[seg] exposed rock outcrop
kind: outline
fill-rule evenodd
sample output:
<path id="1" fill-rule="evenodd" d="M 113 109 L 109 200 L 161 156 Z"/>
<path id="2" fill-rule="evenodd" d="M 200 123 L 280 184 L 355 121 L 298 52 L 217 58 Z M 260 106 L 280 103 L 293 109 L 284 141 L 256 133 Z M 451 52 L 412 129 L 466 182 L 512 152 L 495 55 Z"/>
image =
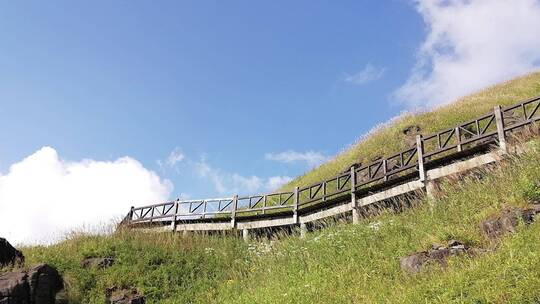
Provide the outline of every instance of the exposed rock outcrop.
<path id="1" fill-rule="evenodd" d="M 6 239 L 2 238 L 0 238 L 0 267 L 9 265 L 22 264 L 24 263 L 24 258 L 23 254 L 12 246 Z"/>
<path id="2" fill-rule="evenodd" d="M 110 293 L 108 303 L 113 304 L 145 304 L 145 297 L 138 294 L 137 290 L 133 289 L 128 289 L 116 290 L 116 288 L 113 288 L 107 292 Z"/>
<path id="3" fill-rule="evenodd" d="M 54 304 L 56 294 L 63 289 L 63 281 L 60 275 L 56 269 L 46 264 L 40 264 L 27 271 L 16 271 L 7 273 L 0 276 L 0 303 L 5 304 Z"/>
<path id="4" fill-rule="evenodd" d="M 436 263 L 442 266 L 446 266 L 448 257 L 456 255 L 468 253 L 470 248 L 464 244 L 460 242 L 455 240 L 450 240 L 447 247 L 439 245 L 433 245 L 431 250 L 419 252 L 413 254 L 403 258 L 400 261 L 400 265 L 403 270 L 414 273 L 420 271 L 425 264 L 429 263 Z"/>
<path id="5" fill-rule="evenodd" d="M 507 209 L 503 210 L 502 214 L 498 216 L 484 220 L 480 225 L 481 230 L 488 238 L 493 239 L 497 238 L 501 236 L 506 233 L 513 233 L 521 222 L 525 224 L 529 224 L 533 222 L 537 214 L 540 213 L 540 205 L 534 205 L 529 208 L 517 208 Z"/>
<path id="6" fill-rule="evenodd" d="M 91 268 L 104 269 L 110 267 L 114 264 L 114 259 L 109 257 L 101 258 L 96 257 L 92 257 L 90 258 L 85 258 L 81 263 L 81 267 L 86 268 Z"/>
<path id="7" fill-rule="evenodd" d="M 421 130 L 420 126 L 416 125 L 412 125 L 403 129 L 402 132 L 405 135 L 414 135 L 419 134 L 419 133 Z"/>
<path id="8" fill-rule="evenodd" d="M 404 140 L 407 147 L 410 147 L 416 145 L 416 136 L 420 134 L 421 130 L 420 126 L 416 125 L 412 125 L 403 129 L 402 132 L 405 136 Z"/>

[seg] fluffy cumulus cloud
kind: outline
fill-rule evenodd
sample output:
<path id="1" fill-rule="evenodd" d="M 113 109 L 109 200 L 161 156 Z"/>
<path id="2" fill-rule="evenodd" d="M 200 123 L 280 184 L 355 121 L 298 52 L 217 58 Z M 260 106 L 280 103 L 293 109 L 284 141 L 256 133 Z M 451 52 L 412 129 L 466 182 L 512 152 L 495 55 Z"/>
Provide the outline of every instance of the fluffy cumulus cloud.
<path id="1" fill-rule="evenodd" d="M 351 83 L 359 85 L 363 85 L 369 82 L 377 80 L 383 77 L 383 76 L 386 71 L 386 67 L 378 67 L 371 65 L 373 64 L 368 63 L 362 70 L 355 74 L 345 76 L 345 81 Z"/>
<path id="2" fill-rule="evenodd" d="M 278 153 L 265 153 L 265 159 L 278 162 L 287 163 L 304 162 L 310 167 L 315 167 L 321 164 L 329 159 L 327 156 L 319 152 L 311 151 L 303 152 L 299 152 L 291 150 L 286 151 Z"/>
<path id="3" fill-rule="evenodd" d="M 540 68 L 540 0 L 417 0 L 416 5 L 428 28 L 428 33 L 419 50 L 417 63 L 407 82 L 396 91 L 396 97 L 413 108 L 422 108 L 431 107 L 448 102 L 484 87 Z"/>
<path id="4" fill-rule="evenodd" d="M 259 177 L 254 175 L 250 176 L 245 176 L 235 173 L 225 172 L 217 168 L 212 167 L 204 158 L 200 161 L 194 163 L 195 171 L 198 177 L 209 181 L 213 185 L 214 189 L 219 195 L 226 196 L 231 196 L 235 194 L 247 195 L 260 193 L 269 191 L 273 191 L 292 179 L 291 177 L 285 176 L 277 176 L 266 178 Z"/>
<path id="5" fill-rule="evenodd" d="M 158 202 L 168 199 L 173 185 L 167 180 L 163 180 L 153 172 L 146 169 L 135 159 L 128 157 L 120 158 L 114 161 L 98 161 L 89 159 L 76 162 L 62 160 L 52 147 L 44 147 L 21 161 L 12 165 L 5 175 L 0 174 L 0 233 L 14 243 L 44 243 L 56 240 L 64 233 L 83 226 L 106 222 L 125 215 L 131 206 Z"/>

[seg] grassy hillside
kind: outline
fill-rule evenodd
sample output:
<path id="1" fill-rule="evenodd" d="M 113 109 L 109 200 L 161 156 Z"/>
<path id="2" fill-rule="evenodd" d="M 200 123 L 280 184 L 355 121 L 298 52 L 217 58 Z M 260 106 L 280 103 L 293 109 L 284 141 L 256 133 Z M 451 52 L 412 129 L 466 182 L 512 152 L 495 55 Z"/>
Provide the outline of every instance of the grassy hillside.
<path id="1" fill-rule="evenodd" d="M 448 180 L 442 184 L 445 195 L 434 201 L 418 200 L 415 207 L 399 214 L 387 213 L 374 218 L 364 220 L 358 225 L 339 223 L 309 234 L 304 240 L 294 236 L 282 236 L 274 240 L 259 240 L 246 245 L 240 238 L 222 235 L 185 237 L 170 234 L 120 233 L 109 236 L 77 236 L 52 247 L 34 247 L 22 249 L 29 263 L 46 262 L 58 267 L 65 277 L 67 284 L 67 297 L 71 303 L 104 303 L 106 287 L 134 287 L 147 296 L 150 303 L 539 303 L 540 293 L 540 221 L 528 226 L 521 226 L 517 233 L 505 236 L 499 241 L 491 242 L 480 233 L 478 224 L 505 207 L 524 206 L 540 198 L 540 142 L 533 144 L 534 151 L 513 159 L 501 166 L 485 169 L 462 180 Z M 448 239 L 459 239 L 476 248 L 494 250 L 474 257 L 453 257 L 445 269 L 435 265 L 415 275 L 402 272 L 399 265 L 399 258 L 414 252 L 428 249 L 434 243 L 444 244 Z M 116 257 L 115 266 L 104 270 L 84 270 L 79 263 L 87 256 Z"/>
<path id="2" fill-rule="evenodd" d="M 469 177 L 462 181 L 448 181 L 443 184 L 445 195 L 431 204 L 421 200 L 420 205 L 401 214 L 387 214 L 364 221 L 359 225 L 342 224 L 310 234 L 306 239 L 291 238 L 275 243 L 269 253 L 254 261 L 249 273 L 234 279 L 232 284 L 225 284 L 216 292 L 217 302 L 244 303 L 539 303 L 540 291 L 537 287 L 540 282 L 540 222 L 520 229 L 518 233 L 503 238 L 500 242 L 491 242 L 482 235 L 478 226 L 481 221 L 505 207 L 524 206 L 534 200 L 540 199 L 540 146 L 537 142 L 535 152 L 514 160 L 500 168 L 480 171 L 480 175 Z M 447 270 L 435 266 L 414 276 L 402 272 L 399 265 L 399 258 L 416 251 L 427 250 L 434 243 L 442 244 L 451 239 L 459 239 L 476 248 L 493 249 L 493 253 L 484 253 L 474 257 L 458 257 L 451 260 Z"/>
<path id="3" fill-rule="evenodd" d="M 539 303 L 540 297 L 540 221 L 528 226 L 521 226 L 515 234 L 507 235 L 497 241 L 489 241 L 480 232 L 478 224 L 507 206 L 524 206 L 540 198 L 540 141 L 534 141 L 530 152 L 462 179 L 445 180 L 442 185 L 445 195 L 429 202 L 424 198 L 419 198 L 411 209 L 398 214 L 389 212 L 363 221 L 358 225 L 335 223 L 324 229 L 309 233 L 305 239 L 284 235 L 272 240 L 262 239 L 246 244 L 240 238 L 228 235 L 192 235 L 121 232 L 107 236 L 72 235 L 65 241 L 53 246 L 22 248 L 29 265 L 43 261 L 57 267 L 63 275 L 67 286 L 64 296 L 71 303 L 104 303 L 106 288 L 135 288 L 147 297 L 148 303 Z M 423 133 L 429 133 L 488 111 L 496 104 L 511 104 L 519 100 L 540 94 L 540 73 L 535 73 L 489 89 L 429 113 L 405 116 L 378 130 L 327 164 L 297 179 L 287 186 L 315 182 L 334 174 L 353 163 L 400 150 L 405 144 L 394 140 L 401 137 L 401 130 L 410 125 L 420 125 Z M 403 273 L 399 266 L 399 258 L 414 252 L 428 249 L 434 243 L 444 244 L 449 239 L 459 239 L 474 247 L 489 250 L 474 257 L 463 256 L 451 258 L 446 269 L 434 265 L 417 274 Z M 81 260 L 86 257 L 113 257 L 117 260 L 112 267 L 105 269 L 82 269 Z"/>
<path id="4" fill-rule="evenodd" d="M 453 127 L 461 122 L 475 118 L 492 110 L 495 105 L 511 105 L 525 99 L 540 95 L 540 72 L 536 72 L 483 90 L 431 111 L 417 114 L 406 113 L 390 122 L 377 127 L 355 144 L 328 162 L 313 170 L 295 179 L 283 186 L 281 190 L 291 190 L 296 186 L 304 186 L 322 181 L 335 175 L 350 167 L 354 163 L 368 164 L 374 157 L 391 155 L 407 148 L 402 130 L 412 125 L 419 126 L 422 134 L 430 134 L 443 129 Z"/>

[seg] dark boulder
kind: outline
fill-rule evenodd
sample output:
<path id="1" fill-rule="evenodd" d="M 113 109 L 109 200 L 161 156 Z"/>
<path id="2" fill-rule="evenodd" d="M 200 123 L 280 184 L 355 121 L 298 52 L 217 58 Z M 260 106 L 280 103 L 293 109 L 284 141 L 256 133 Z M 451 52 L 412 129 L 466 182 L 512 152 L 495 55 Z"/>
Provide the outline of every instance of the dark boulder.
<path id="1" fill-rule="evenodd" d="M 400 265 L 403 270 L 410 272 L 416 272 L 420 271 L 421 267 L 429 260 L 429 256 L 427 251 L 423 251 L 421 252 L 415 253 L 406 257 L 405 257 L 400 260 Z"/>
<path id="2" fill-rule="evenodd" d="M 530 208 L 516 208 L 503 210 L 501 215 L 484 220 L 480 225 L 481 230 L 488 238 L 493 239 L 497 238 L 507 233 L 513 233 L 516 229 L 519 224 L 523 223 L 527 225 L 533 222 L 537 214 L 540 213 L 540 206 L 534 206 Z"/>
<path id="3" fill-rule="evenodd" d="M 403 129 L 402 132 L 405 135 L 418 135 L 421 130 L 420 126 L 416 125 L 412 125 Z"/>
<path id="4" fill-rule="evenodd" d="M 404 140 L 407 147 L 411 147 L 415 145 L 416 145 L 416 136 L 420 134 L 421 129 L 420 127 L 416 125 L 411 125 L 413 126 L 409 126 L 402 130 L 402 132 L 405 136 Z"/>
<path id="5" fill-rule="evenodd" d="M 35 304 L 42 304 L 55 303 L 55 297 L 58 292 L 64 288 L 62 278 L 56 269 L 46 264 L 41 264 L 32 268 L 28 273 L 28 278 L 30 286 L 30 291 L 31 299 L 33 299 Z"/>
<path id="6" fill-rule="evenodd" d="M 0 303 L 5 304 L 30 304 L 30 287 L 27 279 L 28 277 L 25 272 L 11 272 L 0 275 Z"/>
<path id="7" fill-rule="evenodd" d="M 56 269 L 46 264 L 40 264 L 27 271 L 16 271 L 4 274 L 0 276 L 0 303 L 5 304 L 54 304 L 56 295 L 59 291 L 63 289 L 63 281 L 60 275 Z"/>
<path id="8" fill-rule="evenodd" d="M 436 244 L 432 246 L 432 249 L 427 251 L 418 252 L 403 258 L 400 261 L 400 265 L 403 270 L 414 273 L 419 272 L 423 267 L 425 265 L 429 263 L 436 263 L 442 266 L 447 266 L 447 259 L 452 256 L 469 253 L 469 247 L 460 242 L 455 240 L 448 241 L 448 246 L 444 246 Z"/>
<path id="9" fill-rule="evenodd" d="M 144 304 L 145 302 L 145 297 L 141 295 L 138 294 L 136 290 L 132 289 L 125 289 L 117 291 L 112 291 L 112 295 L 110 296 L 109 303 L 112 304 Z"/>
<path id="10" fill-rule="evenodd" d="M 85 258 L 81 263 L 81 267 L 86 268 L 92 268 L 103 269 L 111 267 L 114 263 L 115 259 L 107 257 L 105 258 Z"/>
<path id="11" fill-rule="evenodd" d="M 23 264 L 24 262 L 24 258 L 23 254 L 12 246 L 6 239 L 2 238 L 0 238 L 0 267 L 6 266 L 8 265 Z"/>

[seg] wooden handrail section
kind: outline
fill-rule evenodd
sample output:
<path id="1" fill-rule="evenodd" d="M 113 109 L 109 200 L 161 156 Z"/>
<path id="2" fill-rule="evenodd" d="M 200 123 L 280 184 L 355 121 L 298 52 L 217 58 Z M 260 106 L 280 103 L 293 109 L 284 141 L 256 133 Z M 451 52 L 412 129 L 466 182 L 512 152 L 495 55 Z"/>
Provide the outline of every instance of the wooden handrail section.
<path id="1" fill-rule="evenodd" d="M 306 223 L 342 213 L 352 212 L 354 222 L 358 222 L 358 208 L 379 201 L 407 193 L 424 189 L 429 195 L 433 180 L 457 172 L 455 168 L 468 169 L 499 160 L 507 151 L 507 137 L 514 132 L 540 121 L 540 96 L 506 107 L 496 106 L 491 112 L 472 120 L 461 123 L 454 127 L 426 136 L 419 135 L 415 146 L 360 167 L 353 167 L 347 172 L 341 173 L 326 180 L 290 191 L 247 196 L 194 200 L 178 200 L 139 207 L 132 207 L 122 223 L 132 228 L 153 227 L 176 230 L 209 230 L 250 229 L 289 225 L 299 225 L 304 233 Z M 500 147 L 494 152 L 490 150 L 492 146 Z"/>

